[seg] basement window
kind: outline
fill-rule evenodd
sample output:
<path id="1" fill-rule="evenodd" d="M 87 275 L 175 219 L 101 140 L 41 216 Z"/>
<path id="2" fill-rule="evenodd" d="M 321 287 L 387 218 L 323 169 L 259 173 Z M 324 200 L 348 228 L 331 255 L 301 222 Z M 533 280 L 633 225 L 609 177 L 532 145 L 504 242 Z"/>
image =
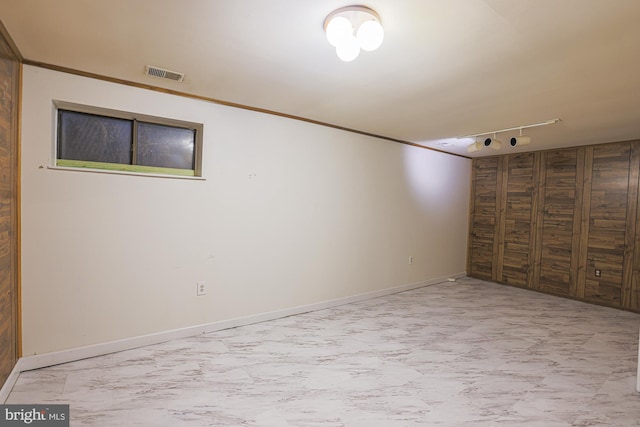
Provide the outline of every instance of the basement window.
<path id="1" fill-rule="evenodd" d="M 201 176 L 202 124 L 174 120 L 57 102 L 57 125 L 56 166 L 65 167 L 159 175 L 190 176 Z"/>

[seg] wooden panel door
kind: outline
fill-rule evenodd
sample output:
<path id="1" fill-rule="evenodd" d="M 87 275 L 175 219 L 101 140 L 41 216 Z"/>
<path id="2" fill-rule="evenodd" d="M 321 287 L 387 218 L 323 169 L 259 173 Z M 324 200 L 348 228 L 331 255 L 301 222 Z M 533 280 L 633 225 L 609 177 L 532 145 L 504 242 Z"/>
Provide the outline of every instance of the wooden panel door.
<path id="1" fill-rule="evenodd" d="M 528 287 L 556 295 L 572 297 L 586 301 L 640 312 L 640 140 L 530 153 L 512 154 L 473 160 L 469 250 L 467 270 L 471 276 L 515 286 Z"/>
<path id="2" fill-rule="evenodd" d="M 575 258 L 572 266 L 572 257 L 577 257 L 577 252 L 573 251 L 578 243 L 573 239 L 574 233 L 574 223 L 576 215 L 576 198 L 577 178 L 582 166 L 579 161 L 578 149 L 546 152 L 544 170 L 543 206 L 542 223 L 540 241 L 541 250 L 538 282 L 532 285 L 542 291 L 568 296 L 574 294 L 571 272 L 572 268 L 576 266 Z"/>
<path id="3" fill-rule="evenodd" d="M 609 305 L 622 306 L 623 292 L 623 266 L 625 262 L 625 241 L 627 221 L 627 211 L 629 184 L 631 143 L 619 143 L 593 147 L 590 204 L 584 290 L 584 298 L 589 301 L 598 302 Z M 600 277 L 595 274 L 598 269 Z M 632 216 L 635 218 L 635 209 Z"/>
<path id="4" fill-rule="evenodd" d="M 19 78 L 19 64 L 16 59 L 12 57 L 12 53 L 0 31 L 0 386 L 4 383 L 17 361 L 18 351 L 18 335 L 17 328 L 18 317 L 17 294 L 18 289 L 17 274 L 18 257 L 17 208 L 18 153 L 17 144 L 17 110 Z"/>
<path id="5" fill-rule="evenodd" d="M 534 153 L 529 153 L 508 155 L 508 162 L 505 169 L 506 183 L 505 217 L 503 220 L 505 229 L 504 236 L 504 249 L 502 259 L 502 277 L 498 279 L 503 283 L 526 288 L 529 265 L 530 235 L 533 199 L 532 199 L 534 184 Z"/>
<path id="6" fill-rule="evenodd" d="M 470 276 L 486 280 L 492 280 L 494 245 L 496 226 L 496 206 L 498 171 L 498 157 L 477 159 L 473 161 L 470 224 L 470 229 L 468 263 L 467 271 Z"/>

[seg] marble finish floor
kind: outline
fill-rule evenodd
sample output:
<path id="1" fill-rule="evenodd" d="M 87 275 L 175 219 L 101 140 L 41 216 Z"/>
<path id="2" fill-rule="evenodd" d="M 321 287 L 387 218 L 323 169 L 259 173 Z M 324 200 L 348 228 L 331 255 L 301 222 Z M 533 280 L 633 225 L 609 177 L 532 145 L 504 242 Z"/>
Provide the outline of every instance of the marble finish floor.
<path id="1" fill-rule="evenodd" d="M 6 403 L 70 403 L 72 426 L 329 426 L 396 427 L 441 426 L 640 426 L 640 395 L 635 391 L 640 315 L 466 278 L 414 290 L 318 311 L 22 373 Z"/>

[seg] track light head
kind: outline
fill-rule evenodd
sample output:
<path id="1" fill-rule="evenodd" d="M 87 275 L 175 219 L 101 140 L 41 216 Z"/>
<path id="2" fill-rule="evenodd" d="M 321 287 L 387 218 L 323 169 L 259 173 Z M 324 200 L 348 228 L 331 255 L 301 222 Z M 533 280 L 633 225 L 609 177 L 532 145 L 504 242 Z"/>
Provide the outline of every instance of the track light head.
<path id="1" fill-rule="evenodd" d="M 494 137 L 488 137 L 484 139 L 483 144 L 484 147 L 489 147 L 495 150 L 499 150 L 501 148 L 502 142 L 498 140 Z"/>
<path id="2" fill-rule="evenodd" d="M 476 152 L 481 150 L 483 147 L 483 146 L 482 142 L 478 141 L 475 142 L 467 147 L 467 151 L 470 153 Z"/>
<path id="3" fill-rule="evenodd" d="M 531 142 L 531 138 L 528 136 L 524 136 L 520 135 L 515 137 L 510 138 L 510 144 L 512 147 L 519 146 L 527 145 Z"/>

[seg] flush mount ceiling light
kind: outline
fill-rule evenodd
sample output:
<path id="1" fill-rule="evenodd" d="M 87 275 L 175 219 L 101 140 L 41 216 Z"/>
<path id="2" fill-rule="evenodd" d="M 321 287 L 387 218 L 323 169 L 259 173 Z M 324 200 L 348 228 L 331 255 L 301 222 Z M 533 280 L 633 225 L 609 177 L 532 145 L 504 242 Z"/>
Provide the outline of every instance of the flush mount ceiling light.
<path id="1" fill-rule="evenodd" d="M 336 10 L 327 16 L 324 22 L 324 28 L 327 39 L 331 45 L 335 47 L 337 56 L 343 61 L 348 62 L 357 58 L 361 49 L 367 51 L 372 51 L 376 49 L 381 45 L 384 38 L 384 31 L 378 14 L 373 10 L 365 6 L 348 6 Z"/>
<path id="2" fill-rule="evenodd" d="M 514 130 L 519 130 L 520 132 L 519 136 L 511 137 L 508 144 L 513 147 L 527 145 L 531 142 L 531 138 L 528 136 L 523 136 L 522 131 L 524 129 L 554 124 L 560 121 L 560 118 L 549 120 L 544 122 L 497 130 L 458 137 L 459 139 L 476 137 L 476 141 L 467 147 L 467 151 L 471 153 L 479 151 L 484 147 L 489 147 L 495 150 L 499 150 L 503 143 L 496 138 L 497 133 L 513 131 Z M 478 141 L 478 137 L 489 135 L 493 133 L 493 137 L 485 137 Z"/>

